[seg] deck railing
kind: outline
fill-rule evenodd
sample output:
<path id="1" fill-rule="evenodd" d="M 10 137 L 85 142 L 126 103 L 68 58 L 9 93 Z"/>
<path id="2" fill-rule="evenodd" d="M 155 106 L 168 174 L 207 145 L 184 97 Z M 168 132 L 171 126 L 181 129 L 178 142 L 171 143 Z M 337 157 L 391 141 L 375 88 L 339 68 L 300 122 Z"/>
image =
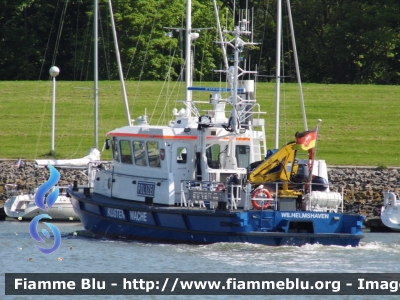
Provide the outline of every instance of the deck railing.
<path id="1" fill-rule="evenodd" d="M 204 207 L 208 209 L 221 208 L 223 204 L 218 203 L 225 203 L 224 208 L 237 209 L 237 204 L 241 199 L 241 186 L 221 182 L 211 181 L 201 181 L 183 180 L 181 183 L 181 200 L 180 205 L 185 207 L 190 206 L 194 206 L 194 204 L 198 204 L 200 208 Z"/>
<path id="2" fill-rule="evenodd" d="M 238 202 L 245 211 L 254 208 L 261 210 L 282 210 L 285 204 L 282 199 L 288 198 L 290 210 L 317 211 L 327 211 L 336 212 L 340 209 L 343 213 L 343 188 L 338 192 L 330 192 L 329 189 L 322 191 L 321 184 L 317 183 L 307 185 L 303 183 L 298 184 L 278 182 L 261 185 L 253 190 L 251 184 L 247 184 L 244 188 L 240 185 L 213 181 L 203 181 L 183 180 L 181 183 L 181 198 L 180 205 L 186 207 L 194 206 L 196 203 L 200 208 L 215 209 L 238 209 Z M 288 184 L 291 190 L 297 191 L 299 193 L 287 194 L 282 194 L 282 184 Z M 309 189 L 313 192 L 304 194 L 305 189 Z M 296 195 L 302 196 L 300 204 Z M 278 199 L 280 199 L 280 205 L 278 205 Z M 289 201 L 291 197 L 294 201 Z"/>

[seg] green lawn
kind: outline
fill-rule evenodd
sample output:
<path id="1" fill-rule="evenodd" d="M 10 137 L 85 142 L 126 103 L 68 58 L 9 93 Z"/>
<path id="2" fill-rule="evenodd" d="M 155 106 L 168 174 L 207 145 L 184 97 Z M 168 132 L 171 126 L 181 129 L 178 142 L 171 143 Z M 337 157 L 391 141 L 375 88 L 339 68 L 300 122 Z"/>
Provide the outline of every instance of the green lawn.
<path id="1" fill-rule="evenodd" d="M 304 84 L 303 87 L 309 130 L 316 125 L 318 119 L 322 119 L 317 147 L 317 158 L 324 158 L 329 165 L 400 166 L 400 161 L 398 147 L 400 143 L 399 125 L 400 115 L 399 86 L 357 85 L 336 85 Z M 33 159 L 46 157 L 51 149 L 52 85 L 52 81 L 0 81 L 0 132 L 2 144 L 0 148 L 0 158 L 14 158 Z M 93 82 L 64 82 L 60 79 L 57 83 L 55 150 L 58 158 L 77 158 L 86 155 L 88 149 L 94 145 Z M 175 100 L 185 99 L 184 84 L 156 82 L 131 82 L 127 81 L 126 85 L 132 120 L 147 112 L 150 124 L 166 125 L 171 118 L 171 111 L 175 106 L 179 109 L 184 106 Z M 126 124 L 123 102 L 118 81 L 102 81 L 99 85 L 99 148 L 103 144 L 105 135 L 108 131 Z M 280 130 L 280 146 L 293 140 L 295 132 L 303 130 L 297 84 L 284 84 L 281 91 Z M 273 83 L 258 83 L 256 97 L 266 115 L 267 146 L 272 149 L 274 140 L 275 108 L 275 87 Z M 194 93 L 194 100 L 208 100 L 208 93 Z M 103 153 L 102 158 L 109 159 L 109 154 Z M 211 109 L 203 104 L 201 109 Z"/>

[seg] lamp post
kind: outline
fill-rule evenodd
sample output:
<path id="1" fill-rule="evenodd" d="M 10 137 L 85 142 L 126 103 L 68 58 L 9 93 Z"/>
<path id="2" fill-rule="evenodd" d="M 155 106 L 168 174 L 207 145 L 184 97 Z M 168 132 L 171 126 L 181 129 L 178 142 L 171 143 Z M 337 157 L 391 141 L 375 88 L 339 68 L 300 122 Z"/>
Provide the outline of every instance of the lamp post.
<path id="1" fill-rule="evenodd" d="M 50 75 L 53 79 L 52 101 L 52 132 L 51 151 L 51 155 L 55 154 L 54 153 L 55 148 L 54 144 L 55 138 L 55 105 L 56 85 L 56 76 L 60 73 L 60 69 L 58 67 L 54 66 L 52 67 L 51 67 L 49 71 Z"/>

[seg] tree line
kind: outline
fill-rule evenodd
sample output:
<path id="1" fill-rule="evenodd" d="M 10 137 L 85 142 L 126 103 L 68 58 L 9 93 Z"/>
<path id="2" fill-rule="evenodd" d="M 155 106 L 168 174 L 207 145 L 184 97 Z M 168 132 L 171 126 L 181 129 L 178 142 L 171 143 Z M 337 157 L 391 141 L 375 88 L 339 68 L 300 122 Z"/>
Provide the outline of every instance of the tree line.
<path id="1" fill-rule="evenodd" d="M 291 0 L 291 9 L 302 78 L 303 82 L 324 83 L 400 84 L 400 0 Z M 16 0 L 12 1 L 0 0 L 2 9 L 0 13 L 0 80 L 43 80 L 49 78 L 48 69 L 56 64 L 61 70 L 62 80 L 93 80 L 93 0 Z M 178 79 L 184 68 L 184 30 L 186 17 L 185 0 L 112 0 L 119 47 L 126 80 L 153 80 Z M 256 45 L 242 53 L 247 66 L 258 69 L 259 80 L 271 80 L 275 76 L 276 38 L 276 0 L 254 0 L 246 6 L 245 1 L 218 0 L 220 20 L 223 28 L 232 29 L 231 17 L 234 13 L 236 22 L 240 17 L 239 8 L 247 7 L 254 20 L 252 26 Z M 194 80 L 210 81 L 220 76 L 214 71 L 222 68 L 221 49 L 214 41 L 218 39 L 211 0 L 192 0 L 193 13 L 192 18 L 193 28 L 203 28 L 199 31 L 200 37 L 193 43 L 194 67 Z M 118 79 L 108 4 L 107 0 L 99 0 L 99 79 Z M 293 51 L 290 40 L 286 0 L 282 0 L 283 5 L 282 54 L 282 65 L 285 80 L 295 81 Z"/>

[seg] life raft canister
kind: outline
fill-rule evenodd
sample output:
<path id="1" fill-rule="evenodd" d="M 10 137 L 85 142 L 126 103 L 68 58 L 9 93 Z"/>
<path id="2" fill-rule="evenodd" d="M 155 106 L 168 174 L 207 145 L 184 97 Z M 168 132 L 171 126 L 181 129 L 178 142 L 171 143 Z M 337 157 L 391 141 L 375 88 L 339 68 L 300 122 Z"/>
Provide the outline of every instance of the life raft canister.
<path id="1" fill-rule="evenodd" d="M 252 204 L 255 209 L 260 210 L 261 208 L 261 206 L 256 199 L 260 194 L 264 194 L 268 199 L 269 200 L 264 203 L 263 208 L 264 210 L 271 206 L 272 202 L 272 196 L 269 190 L 264 188 L 262 189 L 258 189 L 254 190 L 251 196 L 252 200 L 251 199 Z"/>

